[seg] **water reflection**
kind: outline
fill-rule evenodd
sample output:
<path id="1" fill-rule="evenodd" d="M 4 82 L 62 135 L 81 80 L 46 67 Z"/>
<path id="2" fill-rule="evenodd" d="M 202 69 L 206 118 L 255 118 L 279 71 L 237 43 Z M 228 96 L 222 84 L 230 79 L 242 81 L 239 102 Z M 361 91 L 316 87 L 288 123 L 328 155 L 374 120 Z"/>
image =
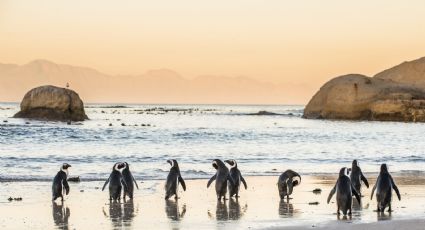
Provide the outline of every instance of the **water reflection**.
<path id="1" fill-rule="evenodd" d="M 218 200 L 217 202 L 216 209 L 216 219 L 219 221 L 225 221 L 229 220 L 229 215 L 227 206 L 225 201 Z"/>
<path id="2" fill-rule="evenodd" d="M 118 202 L 120 201 L 113 201 L 111 200 L 109 204 L 109 214 L 107 214 L 103 209 L 104 216 L 110 219 L 112 224 L 113 228 L 118 228 L 127 227 L 131 226 L 132 221 L 135 216 L 135 212 L 134 203 L 132 199 L 131 199 L 123 203 Z"/>
<path id="3" fill-rule="evenodd" d="M 247 203 L 242 209 L 239 203 L 238 199 L 233 199 L 232 197 L 229 201 L 229 218 L 232 220 L 237 220 L 241 218 L 243 216 L 247 209 Z"/>
<path id="4" fill-rule="evenodd" d="M 180 221 L 184 216 L 186 212 L 186 205 L 184 204 L 183 203 L 182 210 L 180 213 L 179 207 L 178 200 L 166 200 L 166 205 L 165 209 L 167 217 L 172 220 L 176 221 Z"/>
<path id="5" fill-rule="evenodd" d="M 281 199 L 279 205 L 279 213 L 280 217 L 284 218 L 288 218 L 296 216 L 298 214 L 298 210 L 294 209 L 294 207 L 292 203 L 287 202 L 286 203 L 284 199 Z"/>
<path id="6" fill-rule="evenodd" d="M 56 226 L 60 229 L 69 229 L 68 222 L 70 215 L 70 210 L 67 206 L 66 207 L 62 201 L 60 204 L 55 203 L 57 202 L 52 202 L 52 207 L 53 219 Z"/>
<path id="7" fill-rule="evenodd" d="M 377 212 L 377 220 L 380 221 L 390 220 L 392 219 L 391 214 L 391 212 Z"/>

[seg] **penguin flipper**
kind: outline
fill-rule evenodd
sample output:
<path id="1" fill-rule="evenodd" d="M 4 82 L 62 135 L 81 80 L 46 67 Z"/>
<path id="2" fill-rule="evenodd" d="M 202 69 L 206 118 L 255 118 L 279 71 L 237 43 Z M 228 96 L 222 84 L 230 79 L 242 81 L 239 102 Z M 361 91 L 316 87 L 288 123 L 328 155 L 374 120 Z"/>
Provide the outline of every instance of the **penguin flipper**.
<path id="1" fill-rule="evenodd" d="M 366 178 L 361 171 L 361 180 L 363 181 L 367 188 L 369 188 L 369 184 Z"/>
<path id="2" fill-rule="evenodd" d="M 122 177 L 121 180 L 121 184 L 124 186 L 125 190 L 123 191 L 128 191 L 128 186 L 126 182 Z"/>
<path id="3" fill-rule="evenodd" d="M 371 197 L 371 201 L 373 199 L 373 195 L 375 191 L 377 185 L 375 184 L 373 188 L 372 187 Z M 377 179 L 377 181 L 378 181 L 378 180 Z"/>
<path id="4" fill-rule="evenodd" d="M 69 183 L 68 185 L 67 179 L 64 179 L 63 181 L 63 185 L 65 189 L 66 195 L 68 195 L 70 190 Z"/>
<path id="5" fill-rule="evenodd" d="M 351 187 L 353 195 L 355 196 L 359 204 L 361 203 L 361 198 L 358 192 L 351 183 Z"/>
<path id="6" fill-rule="evenodd" d="M 217 174 L 216 174 L 212 177 L 211 177 L 207 184 L 207 189 L 209 187 L 212 182 L 216 179 Z"/>
<path id="7" fill-rule="evenodd" d="M 335 194 L 336 190 L 336 186 L 338 182 L 337 180 L 337 182 L 333 188 L 330 192 L 327 199 L 327 201 L 328 205 L 333 195 Z"/>
<path id="8" fill-rule="evenodd" d="M 286 183 L 287 185 L 288 191 L 288 195 L 291 195 L 293 191 L 293 182 L 292 178 L 289 178 Z"/>
<path id="9" fill-rule="evenodd" d="M 105 182 L 102 188 L 102 190 L 103 192 L 105 188 L 108 183 L 109 183 L 110 177 L 105 181 Z"/>
<path id="10" fill-rule="evenodd" d="M 184 179 L 179 175 L 178 179 L 184 191 L 186 191 L 186 187 Z"/>
<path id="11" fill-rule="evenodd" d="M 392 187 L 396 193 L 399 200 L 401 200 L 401 196 L 399 191 L 398 188 L 394 182 L 392 177 L 390 175 L 391 184 L 392 182 Z"/>
<path id="12" fill-rule="evenodd" d="M 245 180 L 242 176 L 241 174 L 240 178 L 242 182 L 244 185 L 245 189 L 247 189 L 247 184 Z"/>
<path id="13" fill-rule="evenodd" d="M 137 182 L 133 176 L 132 177 L 133 181 L 135 184 L 137 189 L 139 189 Z"/>

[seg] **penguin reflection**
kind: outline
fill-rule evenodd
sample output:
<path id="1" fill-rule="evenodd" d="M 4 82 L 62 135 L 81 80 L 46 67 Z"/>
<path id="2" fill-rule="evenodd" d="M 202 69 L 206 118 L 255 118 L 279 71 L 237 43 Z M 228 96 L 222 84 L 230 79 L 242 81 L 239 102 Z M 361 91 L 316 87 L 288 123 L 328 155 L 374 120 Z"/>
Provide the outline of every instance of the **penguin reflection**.
<path id="1" fill-rule="evenodd" d="M 109 217 L 110 219 L 114 228 L 120 228 L 122 225 L 122 220 L 123 222 L 122 215 L 122 210 L 121 203 L 114 201 L 111 200 L 109 206 Z M 103 210 L 105 217 L 108 217 L 108 216 L 104 210 Z"/>
<path id="2" fill-rule="evenodd" d="M 225 201 L 218 200 L 217 202 L 216 211 L 216 219 L 219 221 L 225 221 L 229 220 L 229 215 L 227 206 Z"/>
<path id="3" fill-rule="evenodd" d="M 182 206 L 182 210 L 180 213 L 178 202 L 178 200 L 166 200 L 166 205 L 165 209 L 167 217 L 172 220 L 175 221 L 180 221 L 184 216 L 186 212 L 186 205 L 184 205 Z"/>
<path id="4" fill-rule="evenodd" d="M 135 216 L 135 211 L 133 199 L 131 199 L 123 203 L 124 206 L 123 211 L 123 221 L 125 225 L 126 226 L 130 226 L 132 221 Z"/>
<path id="5" fill-rule="evenodd" d="M 386 220 L 390 220 L 392 219 L 391 214 L 391 212 L 387 212 L 389 213 L 387 214 L 383 212 L 379 212 L 378 210 L 377 215 L 377 220 L 380 221 Z"/>
<path id="6" fill-rule="evenodd" d="M 247 207 L 246 203 L 245 205 L 242 209 L 239 203 L 238 199 L 234 199 L 232 198 L 230 199 L 229 200 L 229 218 L 232 220 L 237 220 L 241 218 L 244 214 L 246 211 Z"/>
<path id="7" fill-rule="evenodd" d="M 52 207 L 53 219 L 56 226 L 60 229 L 68 229 L 68 220 L 70 216 L 70 209 L 66 206 L 65 208 L 63 202 L 59 205 L 55 202 L 52 202 Z"/>
<path id="8" fill-rule="evenodd" d="M 281 199 L 279 205 L 279 215 L 284 218 L 287 217 L 293 217 L 294 215 L 294 208 L 292 203 L 287 202 L 286 203 L 284 199 Z"/>

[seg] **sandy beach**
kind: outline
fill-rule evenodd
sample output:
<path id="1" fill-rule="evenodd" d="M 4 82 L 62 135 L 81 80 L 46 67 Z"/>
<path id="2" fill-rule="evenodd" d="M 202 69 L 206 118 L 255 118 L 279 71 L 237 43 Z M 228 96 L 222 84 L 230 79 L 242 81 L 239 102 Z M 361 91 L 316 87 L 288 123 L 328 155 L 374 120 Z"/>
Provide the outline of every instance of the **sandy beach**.
<path id="1" fill-rule="evenodd" d="M 136 190 L 134 200 L 120 203 L 109 202 L 107 191 L 100 191 L 104 181 L 97 181 L 74 183 L 70 183 L 71 189 L 70 195 L 66 198 L 63 204 L 59 201 L 52 203 L 50 191 L 51 182 L 1 182 L 0 200 L 0 229 L 89 229 L 94 227 L 100 229 L 186 229 L 190 228 L 205 229 L 275 229 L 289 228 L 294 229 L 423 229 L 425 213 L 425 181 L 423 176 L 396 176 L 395 178 L 402 195 L 402 201 L 393 200 L 393 212 L 380 215 L 375 212 L 375 201 L 369 199 L 371 190 L 364 187 L 362 205 L 354 204 L 354 212 L 351 218 L 337 218 L 335 203 L 326 204 L 326 198 L 333 185 L 335 178 L 330 176 L 304 176 L 301 185 L 297 187 L 289 203 L 280 202 L 276 186 L 277 177 L 265 176 L 259 177 L 247 177 L 248 190 L 242 190 L 240 200 L 231 199 L 225 202 L 217 203 L 214 188 L 206 188 L 207 180 L 203 179 L 191 180 L 186 180 L 187 191 L 179 190 L 180 198 L 176 203 L 173 198 L 165 202 L 163 187 L 164 181 L 154 180 L 139 182 L 141 190 Z M 16 197 L 22 197 L 22 201 L 7 201 L 9 196 Z M 315 194 L 311 191 L 316 188 L 322 189 L 321 194 Z M 370 183 L 375 183 L 370 176 Z"/>

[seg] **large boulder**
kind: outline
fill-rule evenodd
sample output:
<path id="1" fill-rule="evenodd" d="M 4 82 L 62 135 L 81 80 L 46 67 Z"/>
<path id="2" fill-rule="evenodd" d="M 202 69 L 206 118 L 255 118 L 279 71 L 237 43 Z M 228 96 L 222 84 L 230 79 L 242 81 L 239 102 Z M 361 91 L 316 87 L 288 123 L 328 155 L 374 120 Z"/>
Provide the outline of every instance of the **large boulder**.
<path id="1" fill-rule="evenodd" d="M 69 89 L 56 87 L 57 86 L 46 85 L 48 86 L 42 86 L 32 89 L 26 93 L 20 105 L 21 111 L 14 115 L 15 118 L 27 118 L 47 120 L 66 121 L 82 121 L 88 118 L 84 110 L 84 105 L 78 94 L 74 91 Z"/>
<path id="2" fill-rule="evenodd" d="M 405 84 L 380 78 L 371 78 L 363 75 L 355 74 L 351 74 L 338 77 L 331 80 L 321 87 L 306 106 L 303 116 L 304 118 L 323 119 L 371 120 L 396 121 L 425 121 L 425 89 L 417 87 L 411 84 Z"/>

